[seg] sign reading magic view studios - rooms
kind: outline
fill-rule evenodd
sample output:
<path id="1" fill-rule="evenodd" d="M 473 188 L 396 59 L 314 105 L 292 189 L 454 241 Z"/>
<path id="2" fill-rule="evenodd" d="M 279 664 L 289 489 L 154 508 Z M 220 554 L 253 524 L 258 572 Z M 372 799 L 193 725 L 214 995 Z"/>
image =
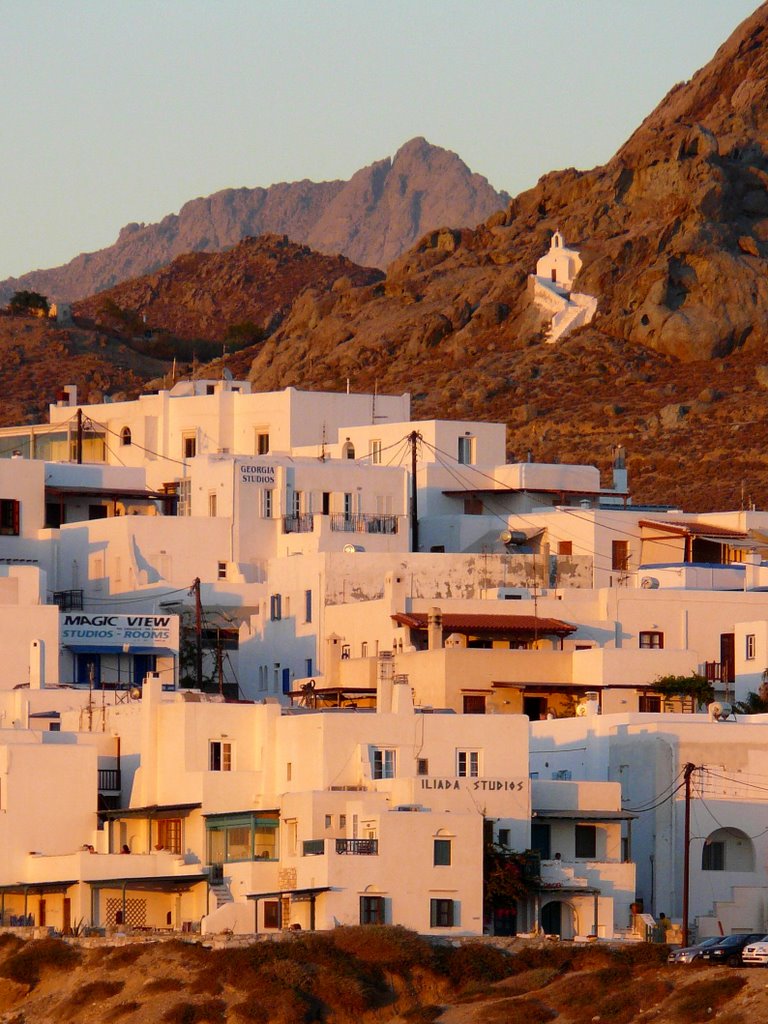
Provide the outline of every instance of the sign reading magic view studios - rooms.
<path id="1" fill-rule="evenodd" d="M 179 618 L 175 615 L 141 615 L 90 614 L 79 612 L 68 612 L 61 615 L 61 641 L 65 646 L 74 647 L 125 649 L 147 648 L 179 651 Z"/>

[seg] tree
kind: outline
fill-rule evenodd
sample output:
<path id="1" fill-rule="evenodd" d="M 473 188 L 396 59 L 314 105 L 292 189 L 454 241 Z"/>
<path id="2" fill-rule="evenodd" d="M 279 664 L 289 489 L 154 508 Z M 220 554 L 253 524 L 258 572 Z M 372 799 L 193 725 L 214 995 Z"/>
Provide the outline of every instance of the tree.
<path id="1" fill-rule="evenodd" d="M 21 290 L 14 293 L 9 303 L 9 308 L 12 313 L 16 314 L 32 312 L 37 313 L 41 311 L 43 315 L 47 316 L 50 307 L 47 298 L 41 294 L 33 291 Z"/>
<path id="2" fill-rule="evenodd" d="M 490 842 L 485 844 L 484 857 L 484 900 L 487 910 L 491 912 L 494 908 L 507 907 L 514 910 L 518 900 L 526 899 L 535 888 L 534 880 L 530 875 L 531 856 L 513 851 L 497 843 Z"/>

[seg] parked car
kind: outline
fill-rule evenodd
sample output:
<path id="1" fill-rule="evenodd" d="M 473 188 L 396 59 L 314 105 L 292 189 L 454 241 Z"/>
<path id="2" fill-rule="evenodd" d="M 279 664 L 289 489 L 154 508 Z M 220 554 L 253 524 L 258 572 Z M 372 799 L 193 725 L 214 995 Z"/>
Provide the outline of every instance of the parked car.
<path id="1" fill-rule="evenodd" d="M 689 964 L 700 957 L 704 949 L 717 945 L 722 941 L 723 936 L 714 936 L 705 939 L 700 942 L 693 945 L 671 950 L 668 956 L 668 963 L 673 964 Z"/>
<path id="2" fill-rule="evenodd" d="M 726 937 L 716 944 L 702 950 L 700 958 L 702 963 L 717 965 L 717 964 L 735 967 L 742 965 L 742 953 L 746 946 L 764 939 L 768 942 L 768 937 L 760 933 L 750 933 L 748 934 L 733 934 Z"/>
<path id="3" fill-rule="evenodd" d="M 752 943 L 746 946 L 742 954 L 742 960 L 744 964 L 768 966 L 768 937 L 765 937 L 758 942 Z"/>

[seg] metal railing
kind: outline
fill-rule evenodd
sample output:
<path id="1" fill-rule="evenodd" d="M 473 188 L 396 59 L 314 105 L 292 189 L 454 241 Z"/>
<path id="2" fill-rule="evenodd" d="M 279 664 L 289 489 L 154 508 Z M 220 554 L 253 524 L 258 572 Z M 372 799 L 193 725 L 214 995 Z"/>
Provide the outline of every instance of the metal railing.
<path id="1" fill-rule="evenodd" d="M 57 604 L 61 611 L 83 610 L 83 590 L 70 590 L 53 592 L 51 596 L 53 604 Z"/>
<path id="2" fill-rule="evenodd" d="M 283 533 L 309 533 L 313 532 L 314 526 L 314 516 L 310 513 L 296 515 L 287 515 L 283 516 Z"/>
<path id="3" fill-rule="evenodd" d="M 394 515 L 381 515 L 365 513 L 335 513 L 330 516 L 332 530 L 336 532 L 379 534 L 396 534 L 398 530 L 398 517 Z"/>
<path id="4" fill-rule="evenodd" d="M 336 854 L 378 855 L 378 839 L 336 839 Z"/>
<path id="5" fill-rule="evenodd" d="M 117 792 L 121 790 L 121 771 L 118 767 L 111 769 L 98 769 L 98 790 L 101 792 Z"/>

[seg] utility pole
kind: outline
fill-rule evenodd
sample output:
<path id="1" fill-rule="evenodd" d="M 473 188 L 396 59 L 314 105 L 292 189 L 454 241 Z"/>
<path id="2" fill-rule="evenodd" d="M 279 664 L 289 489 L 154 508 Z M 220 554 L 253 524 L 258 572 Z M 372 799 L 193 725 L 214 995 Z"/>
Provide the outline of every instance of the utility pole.
<path id="1" fill-rule="evenodd" d="M 689 905 L 690 871 L 690 815 L 691 793 L 691 777 L 696 768 L 691 762 L 685 764 L 683 771 L 685 791 L 684 842 L 683 891 L 682 947 L 686 947 L 688 943 Z"/>
<path id="2" fill-rule="evenodd" d="M 82 409 L 78 407 L 76 415 L 76 464 L 82 464 L 83 442 L 83 416 Z"/>
<path id="3" fill-rule="evenodd" d="M 201 592 L 201 583 L 199 578 L 195 578 L 192 585 L 191 592 L 194 596 L 195 600 L 195 634 L 196 644 L 195 655 L 196 683 L 198 688 L 202 690 L 202 681 L 203 677 L 202 664 L 202 615 Z"/>
<path id="4" fill-rule="evenodd" d="M 418 553 L 419 545 L 418 509 L 417 492 L 417 444 L 422 438 L 421 434 L 417 431 L 413 431 L 408 435 L 408 439 L 411 449 L 411 485 L 410 508 L 411 532 L 411 550 Z"/>

